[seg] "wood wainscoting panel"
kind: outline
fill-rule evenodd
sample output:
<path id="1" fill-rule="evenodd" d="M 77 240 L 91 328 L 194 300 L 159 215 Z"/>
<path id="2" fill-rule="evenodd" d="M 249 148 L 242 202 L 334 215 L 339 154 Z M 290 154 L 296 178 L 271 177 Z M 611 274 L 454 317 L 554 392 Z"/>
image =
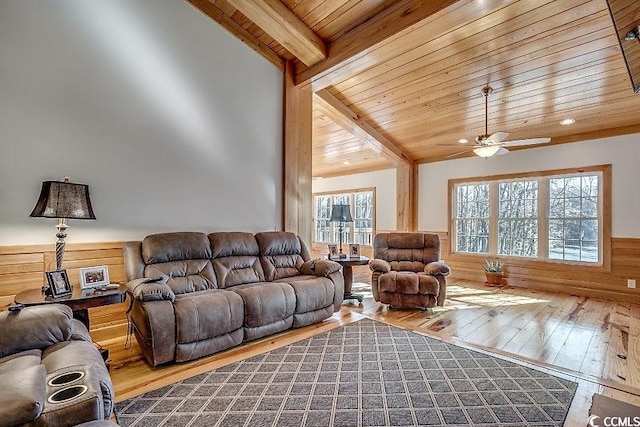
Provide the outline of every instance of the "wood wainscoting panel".
<path id="1" fill-rule="evenodd" d="M 55 270 L 55 244 L 48 245 L 0 246 L 0 310 L 4 310 L 14 302 L 15 295 L 24 290 L 41 288 L 46 281 L 45 271 Z M 126 281 L 124 271 L 124 261 L 122 251 L 122 242 L 89 243 L 67 244 L 64 257 L 63 268 L 67 270 L 70 283 L 74 286 L 80 286 L 80 268 L 104 265 L 108 267 L 110 283 L 124 284 Z M 143 356 L 135 341 L 130 351 L 124 349 L 127 326 L 126 311 L 130 303 L 126 301 L 123 303 L 89 309 L 92 338 L 101 345 L 110 349 L 112 364 L 117 365 L 126 361 L 139 359 Z"/>
<path id="2" fill-rule="evenodd" d="M 592 267 L 551 262 L 540 262 L 529 260 L 498 257 L 505 262 L 505 283 L 510 286 L 544 290 L 569 294 L 609 299 L 617 301 L 640 303 L 640 289 L 631 289 L 627 287 L 627 279 L 640 279 L 640 238 L 611 238 L 611 270 L 601 267 Z M 461 279 L 484 282 L 485 278 L 482 265 L 487 256 L 455 253 L 449 255 L 449 240 L 446 232 L 439 232 L 442 244 L 441 253 L 444 260 L 451 266 L 453 279 Z"/>

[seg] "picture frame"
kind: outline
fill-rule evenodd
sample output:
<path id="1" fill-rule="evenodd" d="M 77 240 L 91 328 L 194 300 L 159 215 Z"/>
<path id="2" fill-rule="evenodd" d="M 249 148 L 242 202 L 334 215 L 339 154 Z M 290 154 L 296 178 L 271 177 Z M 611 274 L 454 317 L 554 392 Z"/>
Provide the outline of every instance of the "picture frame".
<path id="1" fill-rule="evenodd" d="M 336 244 L 328 244 L 328 249 L 329 259 L 339 258 L 338 248 L 338 245 Z"/>
<path id="2" fill-rule="evenodd" d="M 349 256 L 353 258 L 359 258 L 360 256 L 360 244 L 349 244 Z"/>
<path id="3" fill-rule="evenodd" d="M 110 284 L 109 280 L 108 267 L 106 266 L 97 266 L 93 267 L 81 268 L 79 271 L 81 285 L 82 289 L 89 289 L 97 287 L 106 286 Z"/>
<path id="4" fill-rule="evenodd" d="M 51 297 L 56 298 L 71 295 L 72 291 L 72 288 L 70 284 L 66 270 L 62 269 L 63 270 L 58 270 L 46 272 L 47 280 L 49 286 L 49 290 Z"/>

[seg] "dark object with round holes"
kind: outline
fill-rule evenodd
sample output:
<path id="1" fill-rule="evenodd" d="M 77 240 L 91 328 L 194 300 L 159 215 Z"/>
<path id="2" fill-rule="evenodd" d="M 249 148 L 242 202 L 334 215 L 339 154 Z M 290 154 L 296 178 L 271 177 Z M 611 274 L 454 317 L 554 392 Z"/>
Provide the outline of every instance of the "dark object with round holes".
<path id="1" fill-rule="evenodd" d="M 49 395 L 48 402 L 51 403 L 61 403 L 69 401 L 83 395 L 86 391 L 87 393 L 88 387 L 84 385 L 77 385 L 73 386 L 67 387 L 57 391 L 50 396 Z"/>
<path id="2" fill-rule="evenodd" d="M 49 386 L 60 386 L 72 383 L 83 378 L 86 374 L 82 371 L 74 371 L 60 374 L 50 379 L 48 383 Z"/>

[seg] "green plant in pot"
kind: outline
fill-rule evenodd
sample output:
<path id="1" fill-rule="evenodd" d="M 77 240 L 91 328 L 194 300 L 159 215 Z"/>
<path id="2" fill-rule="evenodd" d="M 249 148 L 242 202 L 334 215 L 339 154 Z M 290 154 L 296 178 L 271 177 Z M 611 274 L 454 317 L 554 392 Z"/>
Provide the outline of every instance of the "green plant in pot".
<path id="1" fill-rule="evenodd" d="M 504 265 L 502 261 L 497 259 L 495 260 L 486 260 L 483 266 L 487 280 L 488 284 L 498 285 L 502 284 L 502 280 L 504 271 Z"/>

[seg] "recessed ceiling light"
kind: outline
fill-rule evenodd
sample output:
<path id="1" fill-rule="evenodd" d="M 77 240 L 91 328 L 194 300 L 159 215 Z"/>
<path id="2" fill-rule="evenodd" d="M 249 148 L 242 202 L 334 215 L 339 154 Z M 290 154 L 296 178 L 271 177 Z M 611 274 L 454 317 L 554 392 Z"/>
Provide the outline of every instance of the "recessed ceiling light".
<path id="1" fill-rule="evenodd" d="M 458 143 L 463 144 L 464 144 L 468 143 L 468 139 L 462 138 L 463 139 L 459 139 L 458 142 Z"/>
<path id="2" fill-rule="evenodd" d="M 575 119 L 571 118 L 569 118 L 562 120 L 560 123 L 561 125 L 566 126 L 571 125 L 575 123 Z"/>
<path id="3" fill-rule="evenodd" d="M 348 161 L 343 161 L 343 164 L 346 165 L 350 165 L 350 162 Z"/>

